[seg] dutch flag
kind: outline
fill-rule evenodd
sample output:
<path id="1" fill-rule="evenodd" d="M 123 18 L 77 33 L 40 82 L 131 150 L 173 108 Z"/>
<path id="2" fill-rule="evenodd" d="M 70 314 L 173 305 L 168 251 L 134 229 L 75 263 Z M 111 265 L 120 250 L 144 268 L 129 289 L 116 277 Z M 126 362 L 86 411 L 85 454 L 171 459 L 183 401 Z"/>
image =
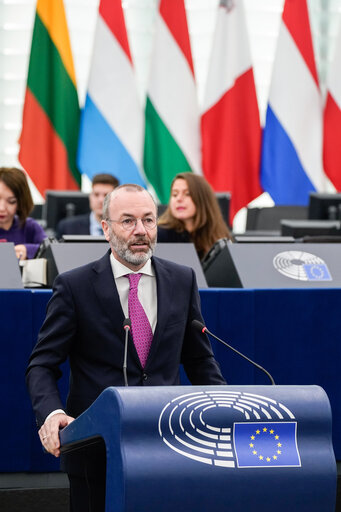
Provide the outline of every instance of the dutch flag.
<path id="1" fill-rule="evenodd" d="M 323 170 L 322 159 L 322 101 L 315 61 L 306 0 L 285 0 L 272 77 L 263 138 L 261 176 L 263 188 L 269 193 L 276 204 L 294 204 L 307 205 L 309 198 L 309 191 L 325 191 L 329 182 Z"/>
<path id="2" fill-rule="evenodd" d="M 323 155 L 325 172 L 335 186 L 338 191 L 341 191 L 341 148 L 340 141 L 341 119 L 341 73 L 340 69 L 341 55 L 341 25 L 336 42 L 334 55 L 328 77 L 326 99 L 324 113 L 324 144 Z"/>

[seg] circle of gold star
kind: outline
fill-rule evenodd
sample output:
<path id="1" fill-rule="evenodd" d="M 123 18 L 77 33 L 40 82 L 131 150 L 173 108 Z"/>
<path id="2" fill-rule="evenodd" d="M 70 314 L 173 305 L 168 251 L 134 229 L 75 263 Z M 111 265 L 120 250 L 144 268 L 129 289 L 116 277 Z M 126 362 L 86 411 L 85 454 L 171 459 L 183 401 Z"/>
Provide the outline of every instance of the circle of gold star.
<path id="1" fill-rule="evenodd" d="M 250 438 L 249 448 L 251 449 L 253 455 L 257 457 L 261 461 L 265 461 L 269 463 L 272 461 L 276 461 L 282 453 L 282 444 L 280 441 L 280 436 L 275 433 L 274 429 L 268 429 L 267 427 L 263 427 L 263 428 L 255 430 L 254 434 L 251 435 Z M 270 435 L 275 442 L 275 451 L 269 454 L 260 453 L 257 449 L 257 436 L 259 440 L 259 438 L 265 435 Z"/>

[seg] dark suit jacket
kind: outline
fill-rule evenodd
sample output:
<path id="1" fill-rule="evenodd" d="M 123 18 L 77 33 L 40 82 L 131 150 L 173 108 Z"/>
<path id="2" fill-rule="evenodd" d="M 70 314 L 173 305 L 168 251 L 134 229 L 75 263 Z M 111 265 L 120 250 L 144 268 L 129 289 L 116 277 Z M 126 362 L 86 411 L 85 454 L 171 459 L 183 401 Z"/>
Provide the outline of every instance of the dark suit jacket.
<path id="1" fill-rule="evenodd" d="M 178 232 L 173 229 L 161 226 L 158 226 L 157 231 L 157 238 L 158 242 L 165 243 L 188 243 L 191 241 L 190 237 L 190 233 L 187 231 Z"/>
<path id="2" fill-rule="evenodd" d="M 56 381 L 60 375 L 59 365 L 69 356 L 71 372 L 70 387 L 67 403 L 67 413 L 76 417 L 87 408 L 107 386 L 124 386 L 123 370 L 124 336 L 123 324 L 124 316 L 112 271 L 108 253 L 99 260 L 60 275 L 55 280 L 53 295 L 48 305 L 46 318 L 39 335 L 37 344 L 32 353 L 27 372 L 27 383 L 38 424 L 42 424 L 49 413 L 56 409 L 63 408 L 57 389 Z M 194 270 L 153 256 L 152 260 L 157 280 L 157 323 L 151 348 L 145 368 L 142 368 L 132 339 L 129 340 L 127 368 L 129 385 L 179 385 L 179 363 L 183 363 L 186 373 L 193 384 L 221 384 L 225 383 L 206 336 L 192 329 L 191 323 L 194 318 L 202 321 L 197 287 Z"/>
<path id="3" fill-rule="evenodd" d="M 61 220 L 58 224 L 56 230 L 56 237 L 60 239 L 63 234 L 71 235 L 75 234 L 84 235 L 90 235 L 90 213 L 78 215 L 72 217 L 68 217 Z"/>
<path id="4" fill-rule="evenodd" d="M 187 243 L 191 242 L 191 234 L 185 230 L 181 232 L 176 231 L 175 229 L 169 228 L 162 226 L 158 226 L 157 231 L 157 238 L 158 242 L 163 243 Z M 206 254 L 201 251 L 197 251 L 199 259 L 202 260 Z"/>

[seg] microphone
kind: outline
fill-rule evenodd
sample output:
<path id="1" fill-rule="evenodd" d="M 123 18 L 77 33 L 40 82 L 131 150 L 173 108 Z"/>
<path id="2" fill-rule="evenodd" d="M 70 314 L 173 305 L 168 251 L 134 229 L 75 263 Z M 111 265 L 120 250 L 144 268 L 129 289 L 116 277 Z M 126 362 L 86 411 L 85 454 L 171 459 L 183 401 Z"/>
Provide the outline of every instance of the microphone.
<path id="1" fill-rule="evenodd" d="M 201 333 L 206 333 L 211 336 L 230 349 L 242 357 L 262 371 L 268 376 L 270 380 L 272 385 L 276 385 L 275 384 L 274 380 L 270 373 L 261 366 L 252 360 L 224 341 L 216 336 L 208 330 L 206 326 L 201 322 L 196 319 L 192 321 L 192 327 L 199 331 L 203 332 Z"/>
<path id="2" fill-rule="evenodd" d="M 125 340 L 124 353 L 123 370 L 125 386 L 128 386 L 127 371 L 127 358 L 128 338 L 129 332 L 131 328 L 131 321 L 129 318 L 125 318 L 123 323 L 123 327 L 125 331 Z"/>

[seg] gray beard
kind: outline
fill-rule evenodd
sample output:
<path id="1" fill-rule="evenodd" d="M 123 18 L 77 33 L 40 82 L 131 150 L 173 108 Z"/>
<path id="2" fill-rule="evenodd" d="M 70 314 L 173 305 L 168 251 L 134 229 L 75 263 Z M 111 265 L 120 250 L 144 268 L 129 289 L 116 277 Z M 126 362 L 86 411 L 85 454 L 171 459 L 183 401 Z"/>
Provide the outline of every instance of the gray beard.
<path id="1" fill-rule="evenodd" d="M 144 253 L 136 253 L 130 250 L 127 242 L 122 240 L 111 230 L 110 237 L 110 244 L 112 248 L 119 256 L 122 260 L 132 265 L 136 265 L 136 266 L 145 264 L 149 260 L 153 254 L 154 249 L 156 244 L 156 239 L 150 242 L 150 248 Z M 145 239 L 140 237 L 140 238 L 137 237 L 135 241 L 145 241 Z"/>

